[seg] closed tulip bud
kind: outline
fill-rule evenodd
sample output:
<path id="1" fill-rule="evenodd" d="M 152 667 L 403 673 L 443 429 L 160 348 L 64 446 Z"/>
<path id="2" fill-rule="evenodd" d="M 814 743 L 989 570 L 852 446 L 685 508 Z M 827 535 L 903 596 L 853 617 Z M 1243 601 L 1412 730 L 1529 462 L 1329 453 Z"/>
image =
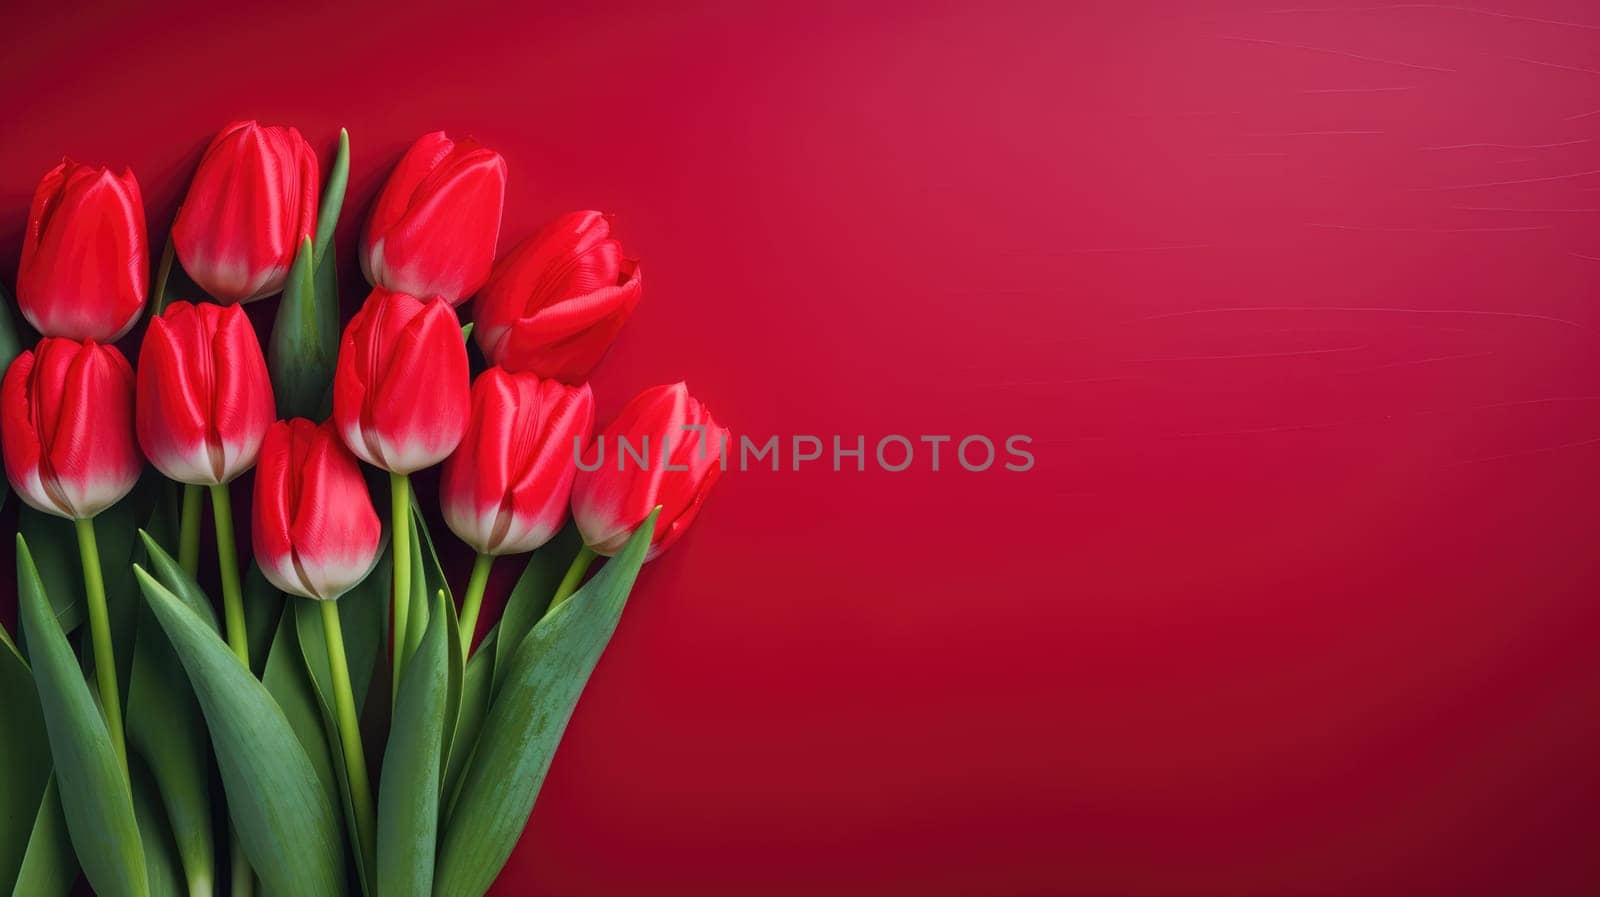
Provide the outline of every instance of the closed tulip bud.
<path id="1" fill-rule="evenodd" d="M 362 234 L 360 260 L 365 277 L 372 285 L 420 296 L 440 296 L 456 306 L 478 291 L 488 277 L 498 243 L 507 173 L 503 157 L 472 139 L 453 141 L 442 131 L 421 136 L 400 160 L 380 192 Z"/>
<path id="2" fill-rule="evenodd" d="M 497 263 L 477 301 L 474 335 L 489 361 L 513 371 L 525 371 L 571 383 L 584 382 L 606 352 L 640 300 L 641 282 L 638 261 L 624 257 L 620 243 L 610 237 L 610 217 L 589 210 L 564 215 L 521 244 Z"/>
<path id="3" fill-rule="evenodd" d="M 361 460 L 392 473 L 406 475 L 442 461 L 457 447 L 466 429 L 470 397 L 467 354 L 458 319 L 449 303 L 439 298 L 424 301 L 410 295 L 377 288 L 344 330 L 334 378 L 334 420 L 347 446 Z"/>
<path id="4" fill-rule="evenodd" d="M 127 361 L 115 347 L 63 338 L 44 338 L 34 350 L 22 352 L 10 366 L 0 386 L 0 419 L 3 423 L 5 469 L 10 483 L 27 504 L 40 511 L 71 519 L 88 519 L 122 499 L 134 486 L 144 466 L 134 436 L 134 372 Z"/>
<path id="5" fill-rule="evenodd" d="M 573 517 L 586 545 L 600 555 L 613 556 L 622 549 L 631 534 L 656 506 L 662 507 L 646 559 L 654 559 L 680 538 L 698 512 L 720 474 L 729 431 L 717 425 L 704 405 L 690 395 L 684 382 L 651 388 L 635 396 L 587 450 L 573 487 Z"/>
<path id="6" fill-rule="evenodd" d="M 178 258 L 193 281 L 222 303 L 250 302 L 282 291 L 292 262 L 303 240 L 315 233 L 318 205 L 319 174 L 316 156 L 297 128 L 260 125 L 252 120 L 227 125 L 207 147 L 174 224 L 172 236 Z"/>
<path id="7" fill-rule="evenodd" d="M 248 317 L 239 306 L 173 303 L 158 317 L 153 318 L 143 341 L 137 373 L 136 429 L 140 446 L 156 468 L 173 480 L 198 485 L 227 483 L 254 465 L 266 430 L 275 418 L 273 393 L 263 354 Z"/>
<path id="8" fill-rule="evenodd" d="M 304 418 L 273 422 L 265 435 L 256 472 L 252 513 L 253 553 L 265 578 L 280 590 L 303 597 L 326 600 L 335 599 L 362 581 L 376 564 L 382 529 L 357 460 L 344 445 L 329 421 L 318 425 Z"/>
<path id="9" fill-rule="evenodd" d="M 65 159 L 41 178 L 31 202 L 18 271 L 17 298 L 22 315 L 44 336 L 111 342 L 125 334 L 138 318 L 146 298 L 148 271 L 148 244 L 140 188 L 130 169 L 117 175 L 108 170 Z"/>
<path id="10" fill-rule="evenodd" d="M 588 441 L 593 422 L 593 399 L 589 386 L 569 387 L 555 381 L 490 367 L 472 385 L 469 425 L 462 443 L 443 465 L 440 491 L 445 520 L 454 533 L 481 554 L 500 555 L 531 552 L 550 540 L 564 524 L 576 466 L 576 450 Z"/>

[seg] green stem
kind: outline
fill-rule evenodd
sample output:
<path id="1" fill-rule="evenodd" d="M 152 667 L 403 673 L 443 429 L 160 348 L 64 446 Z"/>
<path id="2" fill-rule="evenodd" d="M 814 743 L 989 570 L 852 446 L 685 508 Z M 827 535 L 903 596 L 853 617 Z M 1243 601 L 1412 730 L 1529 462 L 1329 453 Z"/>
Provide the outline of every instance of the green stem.
<path id="1" fill-rule="evenodd" d="M 242 599 L 229 491 L 226 484 L 210 486 L 223 597 L 225 626 L 228 643 L 246 669 L 250 669 L 249 644 Z"/>
<path id="2" fill-rule="evenodd" d="M 459 621 L 462 644 L 462 657 L 470 655 L 471 645 L 487 583 L 494 560 L 494 556 L 487 554 L 478 554 L 474 564 L 463 600 Z"/>
<path id="3" fill-rule="evenodd" d="M 407 475 L 391 473 L 391 519 L 393 574 L 392 578 L 393 592 L 393 658 L 392 701 L 397 700 L 407 641 L 407 622 L 410 600 L 411 551 L 410 546 L 410 482 Z"/>
<path id="4" fill-rule="evenodd" d="M 182 487 L 182 505 L 180 521 L 179 560 L 180 566 L 192 576 L 196 576 L 198 571 L 203 490 L 199 485 L 185 484 Z"/>
<path id="5" fill-rule="evenodd" d="M 339 613 L 335 600 L 320 601 L 326 644 L 338 719 L 338 728 L 356 823 L 356 841 L 364 861 L 364 869 L 375 869 L 375 815 L 364 752 L 346 657 Z"/>
<path id="6" fill-rule="evenodd" d="M 102 570 L 92 518 L 75 520 L 75 524 L 84 576 L 96 676 L 103 711 L 114 748 L 126 777 L 127 760 L 119 690 Z"/>
<path id="7" fill-rule="evenodd" d="M 580 549 L 564 577 L 558 586 L 546 612 L 548 614 L 574 593 L 580 586 L 584 576 L 598 555 L 587 545 L 583 545 Z"/>

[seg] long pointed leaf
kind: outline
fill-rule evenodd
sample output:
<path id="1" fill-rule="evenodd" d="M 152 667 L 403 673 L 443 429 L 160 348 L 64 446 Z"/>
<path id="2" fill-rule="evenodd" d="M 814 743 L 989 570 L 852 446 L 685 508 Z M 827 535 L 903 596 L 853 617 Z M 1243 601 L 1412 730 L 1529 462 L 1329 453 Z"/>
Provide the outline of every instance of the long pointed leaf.
<path id="1" fill-rule="evenodd" d="M 304 664 L 298 639 L 294 614 L 286 614 L 281 618 L 273 644 L 269 650 L 263 675 L 263 683 L 283 711 L 312 764 L 331 806 L 340 800 L 340 786 L 334 772 L 322 711 L 318 708 L 318 699 Z"/>
<path id="2" fill-rule="evenodd" d="M 138 566 L 134 567 L 147 600 L 187 670 L 206 719 L 236 833 L 252 866 L 270 893 L 303 897 L 338 897 L 344 882 L 343 852 L 335 816 L 312 763 L 284 713 L 266 688 L 245 669 L 218 635 L 159 582 Z"/>
<path id="3" fill-rule="evenodd" d="M 345 196 L 349 169 L 350 143 L 347 130 L 341 128 L 338 146 L 320 201 L 313 258 L 320 264 L 332 243 L 334 234 Z"/>
<path id="4" fill-rule="evenodd" d="M 131 788 L 102 715 L 63 632 L 56 620 L 25 539 L 17 536 L 18 585 L 20 613 L 60 790 L 61 800 L 71 841 L 93 888 L 101 897 L 148 897 L 145 861 L 134 811 Z"/>
<path id="5" fill-rule="evenodd" d="M 514 654 L 502 687 L 492 703 L 442 841 L 437 867 L 434 897 L 479 897 L 490 887 L 520 837 L 571 714 L 592 671 L 616 627 L 647 550 L 655 522 L 655 512 L 637 530 L 619 555 L 607 563 L 589 583 L 539 621 Z"/>
<path id="6" fill-rule="evenodd" d="M 54 775 L 48 778 L 15 881 L 9 884 L 11 897 L 67 897 L 77 878 L 78 867 L 72 849 Z"/>
<path id="7" fill-rule="evenodd" d="M 0 708 L 4 708 L 5 726 L 0 733 L 0 794 L 0 893 L 9 891 L 17 877 L 52 769 L 43 715 L 32 673 L 4 630 L 0 627 Z"/>
<path id="8" fill-rule="evenodd" d="M 146 860 L 150 897 L 190 897 L 191 893 L 209 895 L 211 891 L 211 881 L 199 883 L 204 889 L 192 892 L 186 887 L 177 847 L 173 839 L 156 786 L 149 773 L 136 757 L 130 759 L 134 804 Z"/>
<path id="9" fill-rule="evenodd" d="M 475 750 L 484 717 L 488 711 L 499 631 L 497 623 L 485 636 L 478 650 L 465 665 L 455 733 L 446 755 L 447 759 L 440 815 L 447 820 L 454 805 L 462 776 Z"/>
<path id="10" fill-rule="evenodd" d="M 450 642 L 446 601 L 441 592 L 420 646 L 404 671 L 382 769 L 377 838 L 377 892 L 385 897 L 429 897 L 432 889 L 439 819 L 442 731 L 445 727 Z"/>
<path id="11" fill-rule="evenodd" d="M 500 632 L 494 650 L 495 684 L 499 683 L 507 661 L 526 635 L 545 612 L 556 589 L 582 544 L 575 525 L 569 523 L 555 538 L 531 555 L 525 569 L 509 595 L 499 624 Z"/>
<path id="12" fill-rule="evenodd" d="M 151 611 L 144 607 L 139 626 L 128 703 L 128 739 L 131 750 L 143 760 L 164 808 L 163 822 L 170 830 L 191 893 L 209 894 L 215 880 L 215 861 L 209 781 L 211 761 L 204 719 L 182 665 Z"/>

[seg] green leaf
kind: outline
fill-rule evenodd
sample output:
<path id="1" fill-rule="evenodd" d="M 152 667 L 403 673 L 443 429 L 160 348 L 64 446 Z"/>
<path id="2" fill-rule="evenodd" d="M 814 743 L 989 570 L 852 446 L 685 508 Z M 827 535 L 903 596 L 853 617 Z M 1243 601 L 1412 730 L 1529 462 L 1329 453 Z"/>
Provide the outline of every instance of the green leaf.
<path id="1" fill-rule="evenodd" d="M 511 657 L 502 687 L 491 705 L 444 834 L 438 860 L 434 897 L 480 897 L 491 885 L 520 837 L 570 716 L 593 669 L 615 629 L 650 542 L 657 511 L 639 527 L 619 555 L 604 565 L 597 575 L 562 604 L 553 609 L 535 626 Z"/>
<path id="2" fill-rule="evenodd" d="M 465 667 L 454 738 L 447 753 L 447 764 L 442 795 L 443 818 L 448 818 L 458 792 L 461 778 L 475 750 L 483 719 L 489 707 L 499 629 L 498 624 L 490 629 Z"/>
<path id="3" fill-rule="evenodd" d="M 188 897 L 189 893 L 178 857 L 178 849 L 173 840 L 159 795 L 148 770 L 135 758 L 130 758 L 130 770 L 132 781 L 134 806 L 146 861 L 150 897 Z M 196 893 L 210 895 L 211 878 L 195 881 L 204 888 Z"/>
<path id="4" fill-rule="evenodd" d="M 160 544 L 150 533 L 140 529 L 139 534 L 148 564 L 148 572 L 189 609 L 203 620 L 213 632 L 219 632 L 219 624 L 211 601 L 196 581 Z"/>
<path id="5" fill-rule="evenodd" d="M 404 671 L 382 769 L 377 832 L 378 867 L 377 892 L 385 897 L 427 897 L 431 894 L 438 833 L 443 730 L 446 726 L 447 674 L 451 644 L 446 600 L 440 591 L 424 638 Z"/>
<path id="6" fill-rule="evenodd" d="M 508 597 L 499 625 L 500 635 L 494 648 L 495 686 L 501 681 L 506 662 L 538 620 L 543 616 L 556 589 L 583 543 L 575 525 L 569 523 L 548 543 L 532 554 L 523 573 Z"/>
<path id="7" fill-rule="evenodd" d="M 11 897 L 68 897 L 77 878 L 78 868 L 72 849 L 54 775 L 47 778 L 44 792 L 26 844 L 26 851 L 14 882 L 8 885 Z"/>
<path id="8" fill-rule="evenodd" d="M 19 507 L 18 522 L 19 532 L 31 546 L 39 546 L 34 556 L 44 590 L 51 598 L 53 614 L 64 632 L 71 633 L 85 621 L 84 585 L 76 535 L 72 521 L 39 511 L 29 506 Z"/>
<path id="9" fill-rule="evenodd" d="M 312 241 L 306 236 L 297 252 L 289 272 L 268 344 L 268 361 L 279 417 L 317 417 L 325 402 L 335 357 L 337 334 L 325 328 L 325 317 L 318 305 L 315 284 Z"/>
<path id="10" fill-rule="evenodd" d="M 319 264 L 327 255 L 327 251 L 333 240 L 336 227 L 342 208 L 348 179 L 350 148 L 348 131 L 341 128 L 338 146 L 319 205 L 319 212 L 316 233 L 314 257 Z"/>
<path id="11" fill-rule="evenodd" d="M 426 547 L 422 544 L 428 529 L 413 505 L 414 510 L 409 521 L 410 533 L 409 545 L 412 559 L 412 572 L 410 578 L 410 597 L 407 621 L 405 658 L 415 651 L 428 625 L 432 603 L 429 596 L 442 588 L 449 597 L 450 591 L 432 551 L 431 540 Z M 425 562 L 425 556 L 432 557 L 432 565 Z"/>
<path id="12" fill-rule="evenodd" d="M 265 686 L 244 668 L 216 632 L 143 568 L 135 567 L 140 586 L 189 675 L 207 723 L 235 829 L 249 862 L 270 893 L 308 897 L 337 897 L 345 880 L 342 846 L 335 814 L 310 758 L 286 716 Z"/>
<path id="13" fill-rule="evenodd" d="M 168 303 L 167 290 L 175 260 L 175 243 L 170 233 L 159 261 L 157 270 L 152 281 L 148 314 L 153 317 L 161 314 Z"/>
<path id="14" fill-rule="evenodd" d="M 9 893 L 21 867 L 52 769 L 43 715 L 32 673 L 4 629 L 0 627 L 0 704 L 6 724 L 0 737 L 0 779 L 5 785 L 0 791 L 0 893 Z"/>
<path id="15" fill-rule="evenodd" d="M 294 614 L 283 614 L 272 645 L 268 652 L 262 682 L 282 710 L 312 763 L 330 806 L 340 801 L 340 786 L 334 772 L 322 711 L 312 683 L 305 667 L 297 633 L 296 620 Z"/>
<path id="16" fill-rule="evenodd" d="M 61 800 L 71 841 L 92 887 L 103 897 L 148 897 L 145 862 L 133 805 L 130 784 L 102 715 L 50 605 L 26 541 L 20 534 L 16 540 L 20 613 L 60 789 Z"/>
<path id="17" fill-rule="evenodd" d="M 319 603 L 310 599 L 293 601 L 293 611 L 304 667 L 311 681 L 318 711 L 322 718 L 327 749 L 331 758 L 343 815 L 346 835 L 350 836 L 351 851 L 364 892 L 370 889 L 374 871 L 367 868 L 367 859 L 354 835 L 359 829 L 343 744 L 341 739 L 328 657 L 326 635 Z M 384 631 L 386 596 L 376 593 L 358 594 L 354 589 L 337 601 L 342 632 L 349 634 L 345 640 L 347 664 L 351 669 L 353 696 L 359 709 L 367 691 Z M 344 607 L 346 600 L 356 601 L 351 607 Z M 358 693 L 356 682 L 363 683 Z M 370 622 L 375 614 L 378 622 Z"/>
<path id="18" fill-rule="evenodd" d="M 24 506 L 19 509 L 19 530 L 32 548 L 45 593 L 50 597 L 55 615 L 63 631 L 70 634 L 86 619 L 84 600 L 85 588 L 75 526 L 72 521 Z M 103 574 L 115 653 L 119 667 L 119 684 L 124 695 L 132 658 L 131 650 L 137 603 L 133 598 L 131 574 L 127 573 L 133 550 L 137 508 L 148 496 L 131 494 L 116 505 L 97 516 L 94 523 Z"/>
<path id="19" fill-rule="evenodd" d="M 331 408 L 331 384 L 340 337 L 338 284 L 336 254 L 330 251 L 348 180 L 349 144 L 347 131 L 341 131 L 339 146 L 322 195 L 315 238 L 306 238 L 295 254 L 268 343 L 268 363 L 280 417 L 306 417 L 320 421 Z"/>
<path id="20" fill-rule="evenodd" d="M 163 807 L 163 826 L 168 828 L 182 866 L 184 880 L 208 890 L 215 879 L 215 858 L 209 780 L 211 766 L 209 745 L 203 716 L 181 663 L 148 606 L 140 615 L 128 701 L 127 732 L 130 749 L 143 760 Z"/>

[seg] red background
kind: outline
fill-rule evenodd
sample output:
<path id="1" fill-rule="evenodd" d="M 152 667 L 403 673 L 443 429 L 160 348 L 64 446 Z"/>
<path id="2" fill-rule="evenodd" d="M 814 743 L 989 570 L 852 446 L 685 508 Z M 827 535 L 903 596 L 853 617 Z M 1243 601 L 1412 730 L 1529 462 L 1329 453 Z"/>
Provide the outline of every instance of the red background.
<path id="1" fill-rule="evenodd" d="M 340 240 L 348 263 L 358 216 L 406 143 L 427 129 L 474 134 L 504 152 L 511 170 L 504 246 L 569 208 L 605 208 L 646 270 L 645 300 L 594 383 L 606 417 L 643 386 L 683 377 L 738 434 L 1033 436 L 1037 467 L 1027 473 L 911 470 L 729 473 L 687 539 L 651 567 L 577 712 L 528 831 L 496 893 L 566 895 L 1574 895 L 1600 892 L 1600 572 L 1594 563 L 1600 462 L 1600 9 L 1558 0 L 1284 11 L 1282 2 L 1108 2 L 1029 7 L 990 2 L 912 7 L 505 9 L 356 10 L 6 11 L 5 139 L 0 140 L 0 271 L 12 278 L 31 185 L 61 155 L 135 166 L 158 247 L 203 143 L 224 121 L 245 116 L 298 125 L 328 159 L 339 125 L 353 135 L 352 195 Z"/>

